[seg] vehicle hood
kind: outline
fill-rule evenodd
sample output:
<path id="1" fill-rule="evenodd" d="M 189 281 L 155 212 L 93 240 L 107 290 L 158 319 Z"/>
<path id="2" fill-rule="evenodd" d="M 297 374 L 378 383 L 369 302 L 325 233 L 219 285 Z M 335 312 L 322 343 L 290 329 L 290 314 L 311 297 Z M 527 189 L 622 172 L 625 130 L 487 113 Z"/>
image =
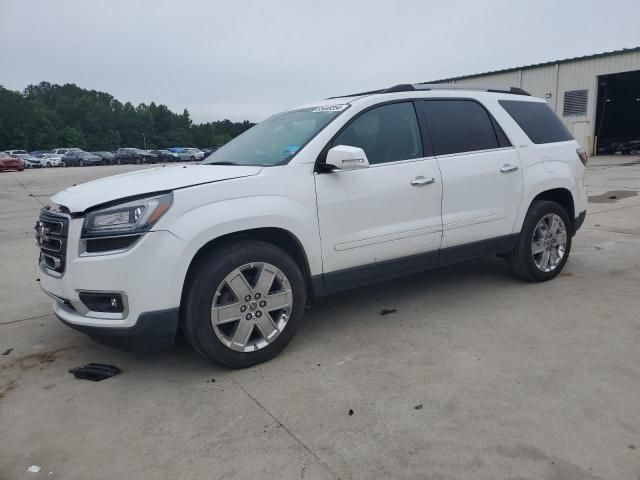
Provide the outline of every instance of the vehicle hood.
<path id="1" fill-rule="evenodd" d="M 256 175 L 261 171 L 262 167 L 240 166 L 190 165 L 167 166 L 135 171 L 92 181 L 68 188 L 51 197 L 52 202 L 65 207 L 72 213 L 82 212 L 91 207 L 120 199 L 157 192 L 167 191 L 197 185 Z"/>

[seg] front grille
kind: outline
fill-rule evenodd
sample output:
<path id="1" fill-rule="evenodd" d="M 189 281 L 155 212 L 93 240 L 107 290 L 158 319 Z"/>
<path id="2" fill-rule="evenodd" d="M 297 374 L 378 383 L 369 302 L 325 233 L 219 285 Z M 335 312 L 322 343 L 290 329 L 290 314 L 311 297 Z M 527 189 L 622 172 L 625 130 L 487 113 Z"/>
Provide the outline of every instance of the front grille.
<path id="1" fill-rule="evenodd" d="M 40 250 L 40 264 L 50 270 L 62 275 L 65 270 L 68 232 L 69 222 L 68 217 L 55 213 L 47 209 L 42 209 L 40 213 L 40 217 L 36 224 L 35 229 L 36 242 Z"/>

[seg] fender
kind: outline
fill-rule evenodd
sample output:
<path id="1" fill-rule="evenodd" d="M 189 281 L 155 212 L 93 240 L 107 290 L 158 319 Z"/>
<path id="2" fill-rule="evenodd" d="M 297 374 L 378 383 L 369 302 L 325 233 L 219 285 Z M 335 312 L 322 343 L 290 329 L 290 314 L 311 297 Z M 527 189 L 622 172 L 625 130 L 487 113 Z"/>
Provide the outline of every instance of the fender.
<path id="1" fill-rule="evenodd" d="M 224 236 L 245 231 L 263 228 L 277 228 L 287 232 L 297 239 L 304 249 L 308 262 L 309 272 L 312 276 L 322 274 L 321 254 L 317 220 L 314 209 L 286 197 L 273 195 L 242 197 L 204 204 L 184 213 L 175 219 L 166 229 L 185 242 L 183 250 L 176 253 L 177 262 L 175 267 L 176 291 L 181 293 L 190 264 L 200 249 L 211 241 Z"/>

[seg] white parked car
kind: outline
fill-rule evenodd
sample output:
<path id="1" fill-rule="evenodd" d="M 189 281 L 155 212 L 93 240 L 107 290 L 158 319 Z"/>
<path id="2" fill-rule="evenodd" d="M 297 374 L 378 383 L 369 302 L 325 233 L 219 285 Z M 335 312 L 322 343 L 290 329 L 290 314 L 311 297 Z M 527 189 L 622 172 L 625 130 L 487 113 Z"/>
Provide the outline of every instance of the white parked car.
<path id="1" fill-rule="evenodd" d="M 189 161 L 204 160 L 204 152 L 203 152 L 197 148 L 186 148 L 178 153 L 180 160 L 185 161 Z"/>
<path id="2" fill-rule="evenodd" d="M 13 149 L 15 150 L 7 150 L 4 152 L 12 156 L 17 156 L 21 158 L 23 156 L 28 156 L 29 154 L 27 151 L 18 149 Z"/>
<path id="3" fill-rule="evenodd" d="M 56 148 L 58 149 L 54 149 L 50 152 L 53 154 L 58 155 L 61 157 L 66 154 L 71 152 L 80 153 L 78 152 L 83 152 L 83 150 L 79 148 Z"/>
<path id="4" fill-rule="evenodd" d="M 58 167 L 62 166 L 62 155 L 55 154 L 51 153 L 43 153 L 34 155 L 35 158 L 38 158 L 45 167 Z"/>
<path id="5" fill-rule="evenodd" d="M 383 91 L 325 100 L 276 114 L 223 146 L 201 165 L 181 165 L 141 170 L 72 187 L 52 196 L 55 208 L 43 209 L 37 224 L 42 288 L 55 299 L 54 312 L 62 322 L 101 341 L 171 345 L 179 325 L 193 348 L 207 359 L 232 367 L 246 367 L 272 358 L 286 346 L 298 326 L 308 301 L 343 289 L 492 254 L 504 257 L 517 277 L 536 283 L 552 279 L 563 269 L 571 249 L 572 237 L 584 222 L 587 203 L 584 187 L 586 155 L 544 100 L 532 97 L 518 89 L 499 91 L 453 89 L 429 85 L 402 85 Z"/>

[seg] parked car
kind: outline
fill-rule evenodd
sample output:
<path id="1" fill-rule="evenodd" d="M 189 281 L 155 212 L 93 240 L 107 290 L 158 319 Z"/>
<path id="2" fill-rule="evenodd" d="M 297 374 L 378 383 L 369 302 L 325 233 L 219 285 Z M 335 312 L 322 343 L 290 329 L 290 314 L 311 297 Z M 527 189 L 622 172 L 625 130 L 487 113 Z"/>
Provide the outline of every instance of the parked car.
<path id="1" fill-rule="evenodd" d="M 272 358 L 286 346 L 299 325 L 308 300 L 356 286 L 492 254 L 503 256 L 517 277 L 532 282 L 550 281 L 561 272 L 571 252 L 572 238 L 585 220 L 587 200 L 583 181 L 588 157 L 544 99 L 533 98 L 520 89 L 494 90 L 420 85 L 399 85 L 384 91 L 322 101 L 280 113 L 257 125 L 219 149 L 202 164 L 142 170 L 71 187 L 51 197 L 57 207 L 41 211 L 37 229 L 40 246 L 41 287 L 55 299 L 54 312 L 64 323 L 102 341 L 162 346 L 173 343 L 178 326 L 195 350 L 207 359 L 233 368 L 247 367 Z"/>
<path id="2" fill-rule="evenodd" d="M 5 153 L 9 154 L 9 155 L 20 159 L 24 168 L 37 168 L 41 167 L 40 161 L 28 153 L 24 150 L 19 150 L 13 149 L 15 150 L 10 150 Z"/>
<path id="3" fill-rule="evenodd" d="M 102 160 L 102 164 L 106 165 L 110 165 L 113 163 L 115 156 L 112 152 L 106 151 L 97 151 L 91 153 L 101 158 Z"/>
<path id="4" fill-rule="evenodd" d="M 137 148 L 119 148 L 114 157 L 114 162 L 117 164 L 122 164 L 133 163 L 137 164 L 148 163 L 155 163 L 157 160 L 156 156 L 141 149 Z"/>
<path id="5" fill-rule="evenodd" d="M 156 156 L 156 160 L 163 162 L 171 162 L 179 160 L 179 155 L 175 153 L 168 150 L 149 150 L 148 152 Z"/>
<path id="6" fill-rule="evenodd" d="M 77 152 L 75 153 L 83 152 L 83 150 L 79 148 L 59 148 L 51 150 L 51 153 L 59 155 L 64 155 L 70 152 Z"/>
<path id="7" fill-rule="evenodd" d="M 81 151 L 78 152 L 74 151 L 70 151 L 62 156 L 62 162 L 63 166 L 67 167 L 72 166 L 78 166 L 83 167 L 89 165 L 98 165 L 102 164 L 102 159 L 98 156 L 87 152 Z"/>
<path id="8" fill-rule="evenodd" d="M 22 161 L 25 168 L 43 168 L 46 164 L 42 159 L 34 156 L 28 155 L 17 155 Z"/>
<path id="9" fill-rule="evenodd" d="M 24 166 L 22 161 L 20 158 L 12 156 L 5 152 L 0 151 L 0 171 L 24 171 Z"/>
<path id="10" fill-rule="evenodd" d="M 58 155 L 50 153 L 39 153 L 41 154 L 31 155 L 39 159 L 44 166 L 49 167 L 58 167 L 62 166 L 62 155 Z"/>
<path id="11" fill-rule="evenodd" d="M 184 161 L 189 161 L 204 160 L 204 152 L 196 148 L 185 148 L 178 154 L 180 159 Z"/>
<path id="12" fill-rule="evenodd" d="M 219 147 L 211 147 L 207 148 L 201 149 L 203 153 L 203 158 L 205 159 L 210 155 L 215 152 L 218 148 Z"/>

